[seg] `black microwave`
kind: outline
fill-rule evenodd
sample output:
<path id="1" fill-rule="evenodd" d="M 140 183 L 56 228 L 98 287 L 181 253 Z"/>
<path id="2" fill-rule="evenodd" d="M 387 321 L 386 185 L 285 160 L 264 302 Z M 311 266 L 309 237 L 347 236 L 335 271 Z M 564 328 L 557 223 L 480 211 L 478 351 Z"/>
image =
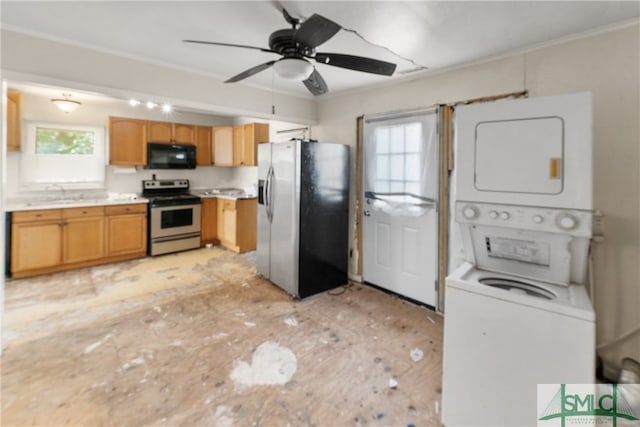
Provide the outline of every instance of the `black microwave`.
<path id="1" fill-rule="evenodd" d="M 182 144 L 166 144 L 149 142 L 147 145 L 147 168 L 152 169 L 196 169 L 196 148 L 194 145 Z"/>

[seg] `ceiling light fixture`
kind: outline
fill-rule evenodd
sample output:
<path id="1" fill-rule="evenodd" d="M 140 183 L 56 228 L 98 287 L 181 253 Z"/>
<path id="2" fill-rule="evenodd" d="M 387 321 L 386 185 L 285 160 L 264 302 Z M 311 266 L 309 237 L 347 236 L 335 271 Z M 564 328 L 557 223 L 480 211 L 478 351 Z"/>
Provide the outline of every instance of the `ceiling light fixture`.
<path id="1" fill-rule="evenodd" d="M 71 112 L 77 109 L 81 104 L 80 102 L 68 99 L 71 95 L 66 93 L 62 93 L 63 98 L 56 98 L 51 100 L 59 109 L 65 113 Z"/>
<path id="2" fill-rule="evenodd" d="M 150 101 L 146 103 L 146 107 L 149 109 L 154 109 L 157 105 L 157 104 Z"/>
<path id="3" fill-rule="evenodd" d="M 298 58 L 282 58 L 276 62 L 273 66 L 278 75 L 283 78 L 296 81 L 304 81 L 311 75 L 314 69 L 313 65 L 304 59 Z"/>
<path id="4" fill-rule="evenodd" d="M 162 109 L 163 112 L 167 113 L 171 112 L 172 108 L 171 105 L 167 104 L 163 104 Z"/>
<path id="5" fill-rule="evenodd" d="M 141 102 L 138 100 L 134 99 L 130 99 L 129 101 L 129 105 L 134 107 L 140 105 Z"/>

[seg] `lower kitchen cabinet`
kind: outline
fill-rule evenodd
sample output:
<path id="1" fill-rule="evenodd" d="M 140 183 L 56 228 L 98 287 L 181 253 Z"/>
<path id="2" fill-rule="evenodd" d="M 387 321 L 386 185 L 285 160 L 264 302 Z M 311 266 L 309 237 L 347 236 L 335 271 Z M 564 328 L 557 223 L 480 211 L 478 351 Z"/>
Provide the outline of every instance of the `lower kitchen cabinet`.
<path id="1" fill-rule="evenodd" d="M 62 263 L 62 213 L 60 209 L 39 211 L 15 212 L 12 216 L 11 239 L 11 270 L 14 275 L 24 272 L 50 268 L 54 267 Z"/>
<path id="2" fill-rule="evenodd" d="M 104 236 L 104 207 L 100 206 L 98 207 L 72 208 L 62 210 L 63 226 L 63 239 L 62 243 L 63 253 L 62 263 L 67 264 L 83 262 L 103 258 L 105 253 Z"/>
<path id="3" fill-rule="evenodd" d="M 147 247 L 146 204 L 129 204 L 131 205 L 102 206 L 13 212 L 11 216 L 11 276 L 16 277 L 25 277 L 124 260 L 145 256 Z"/>
<path id="4" fill-rule="evenodd" d="M 136 257 L 140 257 L 145 256 L 147 249 L 147 208 L 146 204 L 132 204 L 128 205 L 106 206 L 105 211 L 106 219 L 107 223 L 106 228 L 106 253 L 107 257 L 125 256 Z"/>
<path id="5" fill-rule="evenodd" d="M 214 244 L 219 244 L 217 228 L 218 220 L 217 210 L 218 200 L 215 198 L 203 198 L 201 206 L 201 245 L 203 246 L 209 243 Z"/>
<path id="6" fill-rule="evenodd" d="M 240 199 L 236 200 L 218 199 L 217 214 L 218 225 L 217 230 L 220 243 L 227 248 L 239 253 L 255 250 L 256 246 L 257 220 L 257 199 Z"/>

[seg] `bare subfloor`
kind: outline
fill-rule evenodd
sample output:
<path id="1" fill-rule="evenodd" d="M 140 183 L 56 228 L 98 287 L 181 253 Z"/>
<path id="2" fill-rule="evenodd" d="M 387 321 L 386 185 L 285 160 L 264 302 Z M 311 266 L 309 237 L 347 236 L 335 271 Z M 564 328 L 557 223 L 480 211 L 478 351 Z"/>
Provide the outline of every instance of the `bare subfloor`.
<path id="1" fill-rule="evenodd" d="M 442 318 L 430 311 L 366 286 L 354 285 L 294 302 L 278 288 L 257 276 L 249 258 L 217 247 L 26 279 L 6 282 L 2 364 L 1 425 L 36 425 L 129 426 L 152 425 L 254 426 L 438 426 L 441 380 Z M 410 353 L 417 348 L 423 352 L 423 358 L 415 362 Z M 398 381 L 396 387 L 390 388 L 390 380 Z"/>

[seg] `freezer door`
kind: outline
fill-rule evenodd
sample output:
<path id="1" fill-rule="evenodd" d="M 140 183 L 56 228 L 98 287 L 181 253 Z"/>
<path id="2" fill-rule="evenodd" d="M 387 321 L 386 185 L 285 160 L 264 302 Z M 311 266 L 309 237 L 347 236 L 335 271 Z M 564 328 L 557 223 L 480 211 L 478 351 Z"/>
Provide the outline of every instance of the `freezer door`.
<path id="1" fill-rule="evenodd" d="M 271 225 L 267 209 L 268 207 L 268 199 L 269 179 L 271 168 L 271 144 L 258 144 L 258 197 L 259 201 L 257 209 L 257 272 L 267 278 L 270 278 L 270 262 L 271 258 L 270 251 Z"/>
<path id="2" fill-rule="evenodd" d="M 272 170 L 269 188 L 272 213 L 271 232 L 271 245 L 270 280 L 291 295 L 298 296 L 298 251 L 299 243 L 298 239 L 299 221 L 299 187 L 300 183 L 299 142 L 294 141 L 285 143 L 271 144 L 272 148 L 271 155 Z"/>

